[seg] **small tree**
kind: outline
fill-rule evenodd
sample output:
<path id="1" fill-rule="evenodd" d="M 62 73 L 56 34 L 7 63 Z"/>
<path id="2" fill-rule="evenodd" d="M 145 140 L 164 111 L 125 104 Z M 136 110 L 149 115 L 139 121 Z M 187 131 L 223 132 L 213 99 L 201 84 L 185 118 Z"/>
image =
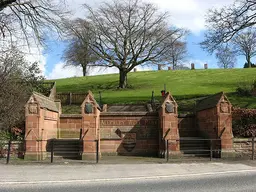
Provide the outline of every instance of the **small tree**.
<path id="1" fill-rule="evenodd" d="M 187 54 L 186 43 L 182 42 L 176 42 L 175 44 L 174 42 L 169 53 L 166 53 L 171 55 L 169 55 L 170 59 L 170 62 L 172 66 L 173 70 L 176 69 L 177 66 L 182 64 L 182 63 L 185 59 L 187 56 Z"/>
<path id="2" fill-rule="evenodd" d="M 246 28 L 254 26 L 256 23 L 256 1 L 248 0 L 234 0 L 234 4 L 218 9 L 212 8 L 214 9 L 209 10 L 206 16 L 206 27 L 207 29 L 205 35 L 205 40 L 201 44 L 202 48 L 212 53 L 220 46 L 228 42 L 240 32 Z"/>
<path id="3" fill-rule="evenodd" d="M 251 57 L 252 59 L 255 55 L 256 57 L 256 30 L 255 28 L 251 28 L 244 32 L 239 34 L 233 38 L 232 42 L 234 46 L 234 49 L 238 55 L 242 55 L 245 56 L 246 60 L 246 61 L 248 64 L 248 68 L 251 68 Z"/>
<path id="4" fill-rule="evenodd" d="M 91 33 L 91 31 L 89 28 L 92 26 L 85 20 L 81 19 L 77 19 L 73 21 L 68 21 L 65 23 L 66 29 L 66 35 L 69 43 L 67 47 L 64 52 L 63 57 L 66 61 L 65 67 L 66 66 L 70 66 L 81 67 L 83 71 L 83 76 L 87 76 L 86 75 L 90 66 L 89 64 L 93 65 L 99 58 L 97 54 L 95 54 L 93 50 L 89 46 L 95 38 L 95 35 Z"/>
<path id="5" fill-rule="evenodd" d="M 167 25 L 168 14 L 159 12 L 155 5 L 149 3 L 145 3 L 139 0 L 130 0 L 126 1 L 123 0 L 119 1 L 113 1 L 109 3 L 104 3 L 97 9 L 93 9 L 88 6 L 85 6 L 90 15 L 89 15 L 88 20 L 93 26 L 91 29 L 93 34 L 95 34 L 96 40 L 90 44 L 91 49 L 99 56 L 100 60 L 97 61 L 96 66 L 115 67 L 119 69 L 119 88 L 125 88 L 127 85 L 127 74 L 135 67 L 140 65 L 162 63 L 166 59 L 163 57 L 170 49 L 172 45 L 171 38 L 175 39 L 183 33 L 183 29 L 171 27 Z"/>
<path id="6" fill-rule="evenodd" d="M 236 53 L 229 48 L 227 44 L 226 46 L 219 47 L 216 52 L 216 57 L 218 61 L 218 66 L 221 68 L 227 69 L 228 68 L 233 68 L 235 65 L 237 60 L 236 59 Z"/>
<path id="7" fill-rule="evenodd" d="M 23 122 L 24 118 L 24 106 L 35 86 L 43 79 L 39 74 L 40 72 L 37 63 L 30 64 L 26 62 L 24 58 L 20 52 L 14 47 L 10 48 L 12 49 L 5 50 L 1 52 L 0 59 L 0 118 L 0 122 L 2 130 L 9 131 L 15 126 Z"/>

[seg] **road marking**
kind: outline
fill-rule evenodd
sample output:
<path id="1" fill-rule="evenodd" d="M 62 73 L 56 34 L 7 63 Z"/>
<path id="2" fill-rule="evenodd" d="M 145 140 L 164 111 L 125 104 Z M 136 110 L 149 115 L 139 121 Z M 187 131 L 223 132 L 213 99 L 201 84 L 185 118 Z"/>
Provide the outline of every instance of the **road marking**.
<path id="1" fill-rule="evenodd" d="M 0 182 L 0 185 L 4 185 L 21 184 L 49 184 L 54 183 L 52 184 L 59 183 L 66 183 L 85 182 L 102 182 L 119 181 L 136 180 L 155 179 L 173 178 L 180 177 L 202 176 L 203 176 L 219 174 L 239 173 L 255 172 L 256 174 L 256 169 L 251 169 L 249 170 L 244 170 L 230 171 L 212 172 L 200 173 L 184 174 L 168 175 L 148 176 L 141 176 L 129 177 L 117 178 L 113 178 L 89 179 L 84 179 L 62 180 L 54 180 L 34 181 L 4 181 Z"/>

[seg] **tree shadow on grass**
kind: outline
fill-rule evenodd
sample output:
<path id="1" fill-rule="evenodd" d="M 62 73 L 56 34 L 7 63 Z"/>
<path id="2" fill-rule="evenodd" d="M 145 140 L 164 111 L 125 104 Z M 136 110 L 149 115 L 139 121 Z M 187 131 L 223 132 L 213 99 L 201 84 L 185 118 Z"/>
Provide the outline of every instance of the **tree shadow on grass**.
<path id="1" fill-rule="evenodd" d="M 78 84 L 74 83 L 74 84 L 63 85 L 59 87 L 57 87 L 57 90 L 61 90 L 61 92 L 69 92 L 84 93 L 88 91 L 89 90 L 95 90 L 99 91 L 108 90 L 113 90 L 117 89 L 118 85 L 118 83 L 117 81 L 114 81 L 110 82 L 105 82 L 104 84 L 100 83 L 92 83 Z"/>
<path id="2" fill-rule="evenodd" d="M 229 100 L 234 107 L 246 108 L 250 108 L 255 109 L 256 107 L 256 97 L 254 96 L 240 96 L 235 92 L 229 92 L 231 93 L 227 93 L 227 96 Z"/>

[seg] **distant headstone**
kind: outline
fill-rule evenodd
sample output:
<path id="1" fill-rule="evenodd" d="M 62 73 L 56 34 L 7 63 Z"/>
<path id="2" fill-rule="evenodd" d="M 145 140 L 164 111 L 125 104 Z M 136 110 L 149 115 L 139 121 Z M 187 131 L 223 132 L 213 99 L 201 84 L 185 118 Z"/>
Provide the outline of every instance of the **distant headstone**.
<path id="1" fill-rule="evenodd" d="M 204 64 L 204 69 L 208 69 L 208 64 Z"/>
<path id="2" fill-rule="evenodd" d="M 172 68 L 170 67 L 168 67 L 168 70 L 172 70 Z"/>
<path id="3" fill-rule="evenodd" d="M 191 63 L 191 70 L 194 70 L 195 68 L 195 64 L 193 63 Z"/>
<path id="4" fill-rule="evenodd" d="M 162 65 L 160 64 L 158 64 L 158 70 L 162 70 Z"/>
<path id="5" fill-rule="evenodd" d="M 134 72 L 137 72 L 137 68 L 134 68 Z"/>

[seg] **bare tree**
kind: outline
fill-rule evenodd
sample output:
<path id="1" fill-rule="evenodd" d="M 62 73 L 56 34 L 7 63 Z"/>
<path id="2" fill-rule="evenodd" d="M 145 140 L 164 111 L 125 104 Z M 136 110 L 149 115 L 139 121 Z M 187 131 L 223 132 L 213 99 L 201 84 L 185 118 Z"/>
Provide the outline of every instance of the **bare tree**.
<path id="1" fill-rule="evenodd" d="M 205 34 L 205 40 L 201 44 L 202 48 L 212 53 L 220 46 L 224 43 L 228 42 L 239 32 L 243 30 L 256 24 L 256 0 L 235 0 L 233 5 L 227 6 L 220 9 L 212 9 L 208 11 L 206 22 L 207 31 Z"/>
<path id="2" fill-rule="evenodd" d="M 176 67 L 179 65 L 182 65 L 182 63 L 185 59 L 187 56 L 187 54 L 186 43 L 182 42 L 176 42 L 175 44 L 174 42 L 169 53 L 167 53 L 169 56 L 171 65 L 172 65 L 173 70 L 177 68 Z"/>
<path id="3" fill-rule="evenodd" d="M 68 13 L 64 11 L 65 7 L 64 1 L 52 0 L 51 1 L 45 0 L 0 0 L 0 33 L 1 39 L 7 37 L 12 40 L 19 41 L 24 38 L 28 44 L 30 38 L 34 39 L 37 42 L 42 42 L 44 35 L 46 35 L 46 31 L 49 32 L 55 30 L 59 32 L 61 28 L 61 19 Z"/>
<path id="4" fill-rule="evenodd" d="M 242 55 L 246 57 L 246 62 L 248 63 L 248 67 L 251 68 L 251 57 L 252 59 L 255 55 L 256 57 L 256 32 L 255 28 L 248 28 L 250 29 L 242 33 L 240 33 L 236 36 L 233 38 L 232 42 L 234 46 L 234 49 L 238 55 Z"/>
<path id="5" fill-rule="evenodd" d="M 24 106 L 37 82 L 39 82 L 43 78 L 39 75 L 40 73 L 37 63 L 30 64 L 26 62 L 24 58 L 20 52 L 14 47 L 1 51 L 0 58 L 0 115 L 0 119 L 1 129 L 6 131 L 10 131 L 10 129 L 18 124 L 24 120 Z"/>
<path id="6" fill-rule="evenodd" d="M 95 62 L 99 59 L 98 55 L 94 53 L 94 51 L 90 48 L 89 44 L 95 39 L 95 35 L 91 33 L 91 30 L 89 29 L 91 25 L 85 20 L 81 19 L 75 19 L 77 20 L 68 21 L 65 23 L 66 29 L 66 35 L 68 39 L 69 44 L 68 45 L 64 52 L 63 57 L 66 61 L 66 62 L 65 66 L 69 66 L 82 67 L 83 72 L 83 76 L 86 76 L 87 73 L 89 68 L 89 64 L 95 64 Z"/>
<path id="7" fill-rule="evenodd" d="M 229 48 L 227 44 L 226 46 L 218 47 L 216 53 L 216 57 L 218 61 L 218 66 L 221 68 L 227 69 L 228 68 L 233 68 L 235 65 L 237 60 L 236 59 L 236 53 Z"/>
<path id="8" fill-rule="evenodd" d="M 96 37 L 96 41 L 90 44 L 91 49 L 101 58 L 97 61 L 96 65 L 100 66 L 115 67 L 119 69 L 119 87 L 124 89 L 127 85 L 127 73 L 131 71 L 135 66 L 146 64 L 155 64 L 163 61 L 163 57 L 170 49 L 172 45 L 171 43 L 165 43 L 172 37 L 180 36 L 183 31 L 183 29 L 168 26 L 167 22 L 168 14 L 159 12 L 155 5 L 150 3 L 145 3 L 138 0 L 130 0 L 126 1 L 123 0 L 119 1 L 113 1 L 109 3 L 104 3 L 97 9 L 93 9 L 86 5 L 85 6 L 90 14 L 88 18 L 89 22 L 93 24 L 93 33 Z"/>

